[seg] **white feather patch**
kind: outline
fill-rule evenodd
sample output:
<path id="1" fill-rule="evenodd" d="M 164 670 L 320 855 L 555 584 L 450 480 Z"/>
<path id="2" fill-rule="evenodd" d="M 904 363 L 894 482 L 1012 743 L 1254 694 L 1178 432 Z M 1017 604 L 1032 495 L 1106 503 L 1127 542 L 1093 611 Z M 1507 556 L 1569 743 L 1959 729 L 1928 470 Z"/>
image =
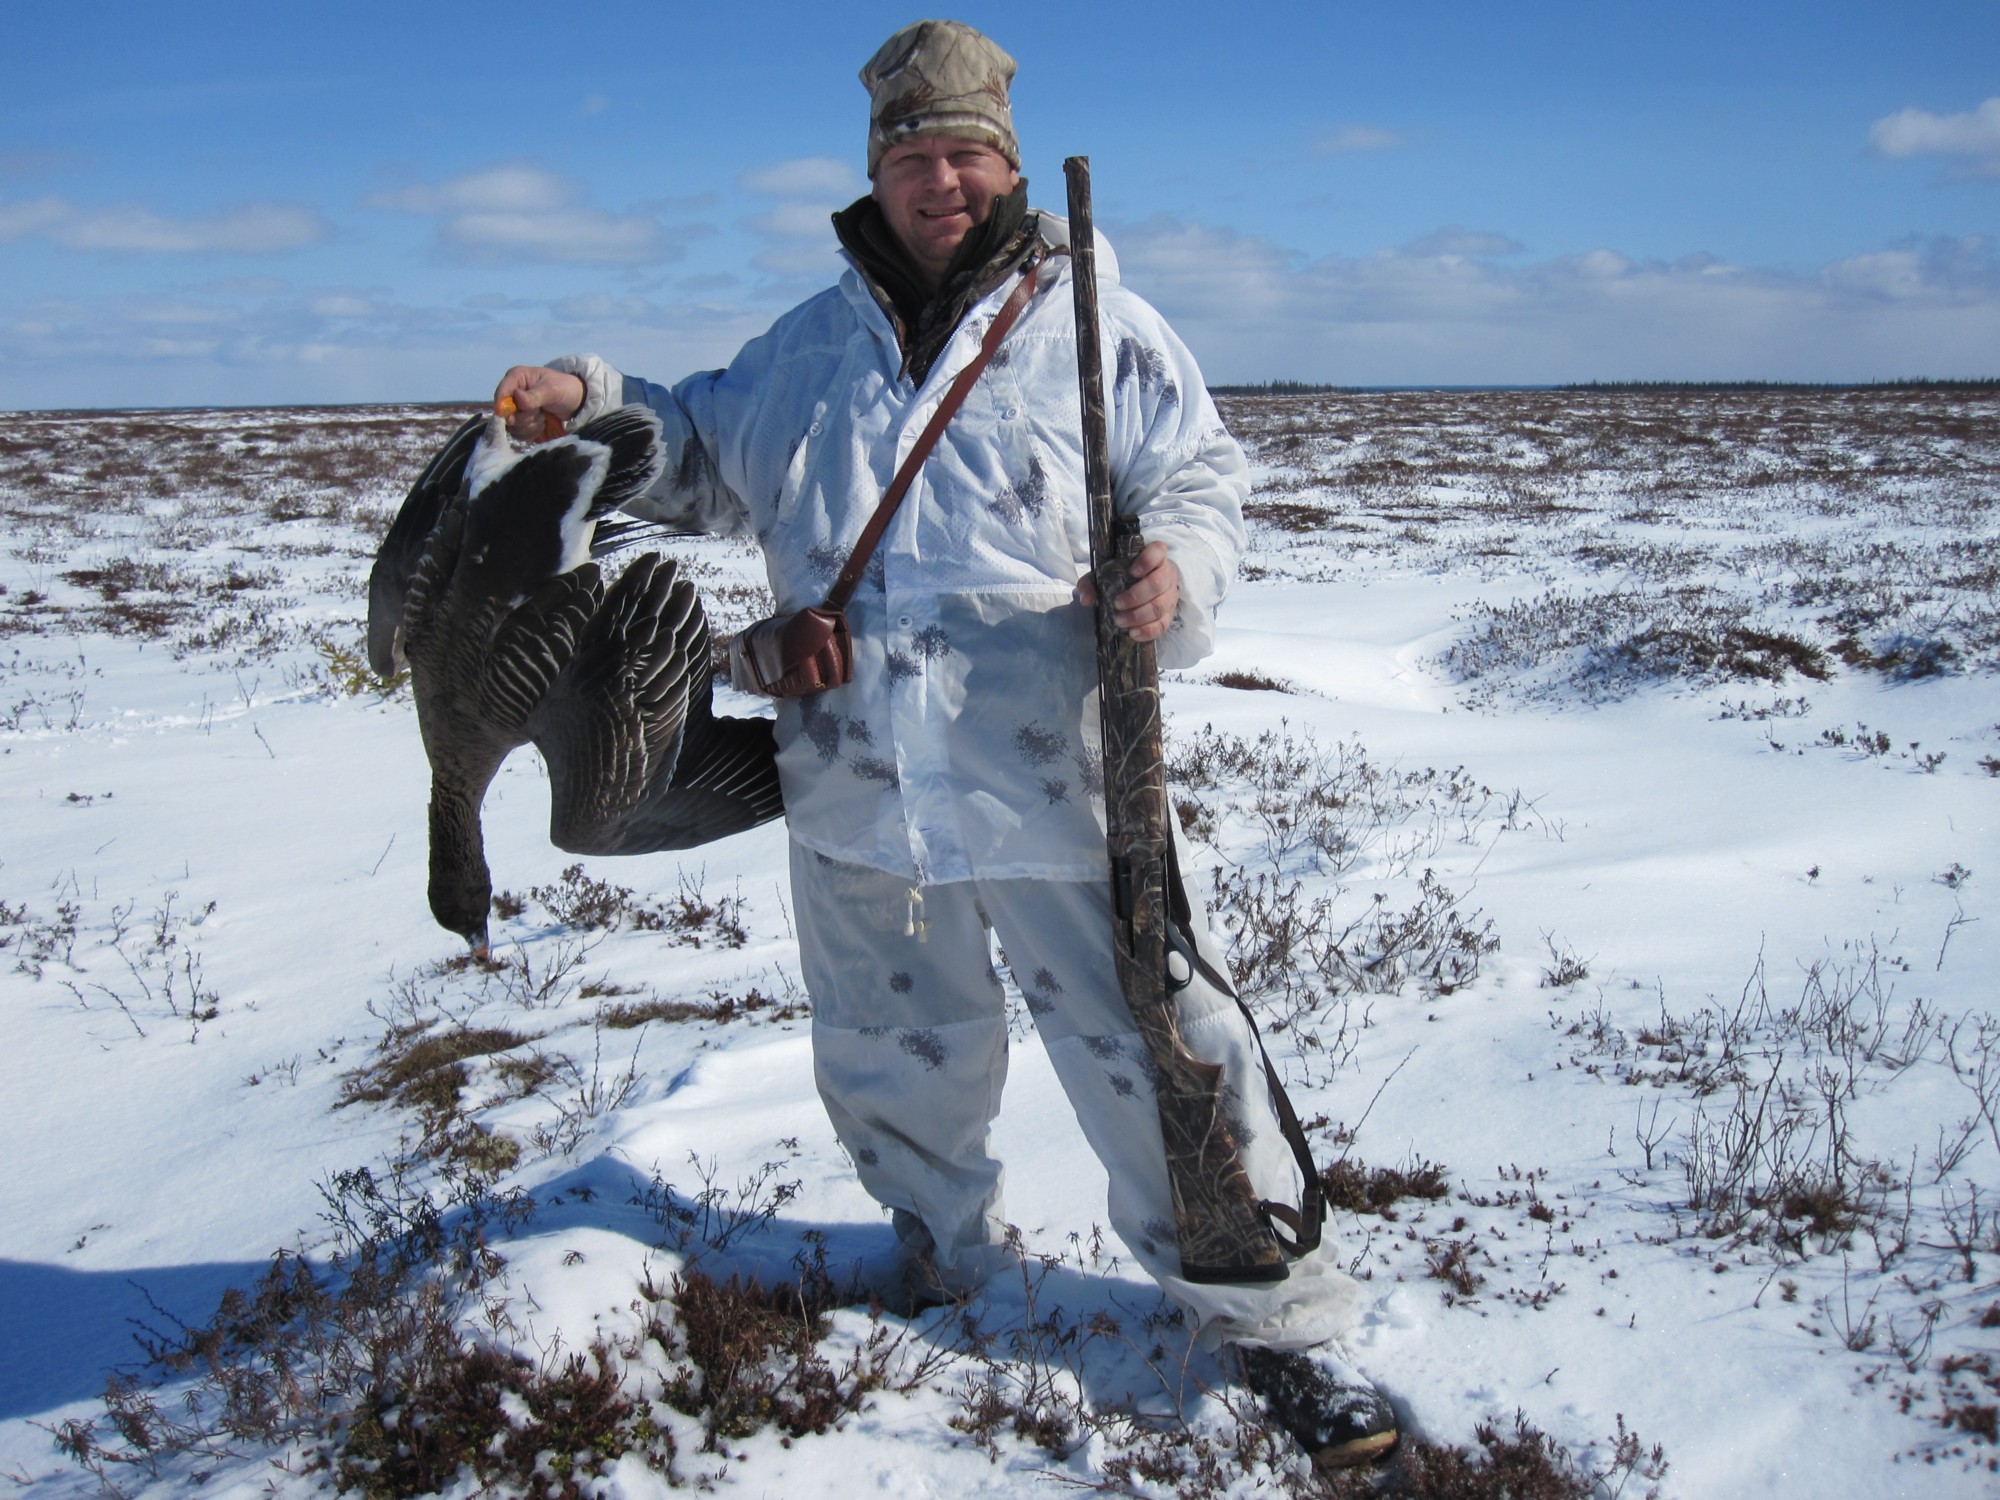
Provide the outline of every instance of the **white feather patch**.
<path id="1" fill-rule="evenodd" d="M 507 430 L 503 419 L 496 414 L 489 421 L 467 465 L 468 495 L 475 497 L 511 470 L 530 452 L 572 445 L 584 453 L 590 462 L 559 522 L 561 551 L 556 573 L 568 573 L 588 560 L 597 522 L 585 518 L 608 473 L 612 450 L 603 444 L 566 436 L 542 445 L 517 445 Z"/>
<path id="2" fill-rule="evenodd" d="M 525 450 L 514 443 L 507 430 L 504 419 L 497 414 L 490 416 L 466 469 L 467 493 L 474 498 L 519 462 Z"/>
<path id="3" fill-rule="evenodd" d="M 562 551 L 557 573 L 568 573 L 589 560 L 597 521 L 584 519 L 608 473 L 611 449 L 603 444 L 566 437 L 556 441 L 574 445 L 589 457 L 590 464 L 579 485 L 574 499 L 565 512 L 560 525 Z"/>

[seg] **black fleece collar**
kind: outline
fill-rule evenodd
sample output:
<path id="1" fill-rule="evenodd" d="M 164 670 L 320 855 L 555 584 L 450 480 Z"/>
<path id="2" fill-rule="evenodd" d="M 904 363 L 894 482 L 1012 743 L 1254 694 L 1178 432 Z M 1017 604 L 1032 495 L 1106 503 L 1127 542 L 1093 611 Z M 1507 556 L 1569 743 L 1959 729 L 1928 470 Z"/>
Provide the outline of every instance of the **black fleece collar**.
<path id="1" fill-rule="evenodd" d="M 997 288 L 1027 257 L 1038 237 L 1038 217 L 1027 209 L 1027 179 L 1023 179 L 1009 195 L 996 198 L 986 221 L 974 227 L 960 244 L 935 293 L 926 292 L 922 277 L 871 195 L 832 215 L 835 232 L 893 327 L 903 356 L 902 373 L 919 385 L 970 307 Z"/>

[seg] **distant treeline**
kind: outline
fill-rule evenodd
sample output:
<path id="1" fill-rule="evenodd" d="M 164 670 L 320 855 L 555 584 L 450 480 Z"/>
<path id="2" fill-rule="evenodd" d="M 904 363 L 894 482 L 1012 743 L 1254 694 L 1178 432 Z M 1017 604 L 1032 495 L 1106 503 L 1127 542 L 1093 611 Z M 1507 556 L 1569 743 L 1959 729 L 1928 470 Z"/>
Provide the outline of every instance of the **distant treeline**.
<path id="1" fill-rule="evenodd" d="M 1364 387 L 1332 385 L 1288 380 L 1277 380 L 1258 384 L 1240 384 L 1208 385 L 1210 395 L 1221 396 L 1292 395 L 1331 393 L 1354 393 L 1369 389 Z"/>
<path id="2" fill-rule="evenodd" d="M 2000 390 L 2000 377 L 1953 379 L 1913 377 L 1866 382 L 1817 382 L 1752 380 L 1730 381 L 1684 381 L 1662 380 L 1598 381 L 1551 385 L 1477 385 L 1377 386 L 1340 385 L 1276 379 L 1265 383 L 1209 385 L 1208 389 L 1213 396 L 1284 396 L 1343 393 L 1350 394 L 1414 391 L 1721 391 L 1941 390 Z"/>
<path id="3" fill-rule="evenodd" d="M 1597 381 L 1564 385 L 1555 389 L 1601 391 L 1688 390 L 1742 391 L 1824 390 L 1884 390 L 1907 389 L 1936 390 L 2000 390 L 2000 377 L 1949 379 L 1910 377 L 1877 381 L 1821 382 L 1745 380 L 1734 381 Z"/>

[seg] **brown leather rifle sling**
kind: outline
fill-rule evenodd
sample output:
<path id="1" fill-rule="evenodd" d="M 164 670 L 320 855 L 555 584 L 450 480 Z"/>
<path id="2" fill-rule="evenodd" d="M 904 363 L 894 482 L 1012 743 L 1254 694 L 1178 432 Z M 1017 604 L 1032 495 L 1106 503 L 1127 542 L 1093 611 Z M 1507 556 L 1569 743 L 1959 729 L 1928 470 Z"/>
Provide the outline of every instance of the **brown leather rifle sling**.
<path id="1" fill-rule="evenodd" d="M 1040 258 L 1031 262 L 1009 297 L 995 315 L 983 337 L 978 353 L 958 374 L 896 474 L 825 599 L 822 609 L 844 610 L 880 540 L 915 477 L 1035 291 Z"/>
<path id="2" fill-rule="evenodd" d="M 845 609 L 883 535 L 917 474 L 1035 291 L 1039 257 L 1030 261 L 1019 282 L 993 318 L 973 359 L 954 378 L 863 530 L 822 604 L 769 617 L 739 631 L 729 644 L 730 676 L 737 689 L 775 698 L 807 697 L 847 684 L 852 676 L 852 645 Z"/>

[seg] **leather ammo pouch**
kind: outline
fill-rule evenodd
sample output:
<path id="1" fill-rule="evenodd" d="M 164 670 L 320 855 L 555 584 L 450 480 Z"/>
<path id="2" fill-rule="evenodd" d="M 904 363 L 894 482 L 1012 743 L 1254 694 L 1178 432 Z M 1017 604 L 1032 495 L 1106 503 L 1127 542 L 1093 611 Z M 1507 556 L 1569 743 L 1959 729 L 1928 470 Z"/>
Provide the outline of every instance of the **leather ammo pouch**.
<path id="1" fill-rule="evenodd" d="M 809 696 L 849 682 L 852 670 L 851 639 L 843 609 L 819 606 L 788 614 L 768 617 L 735 634 L 729 645 L 730 680 L 737 690 L 775 698 Z"/>
<path id="2" fill-rule="evenodd" d="M 1034 291 L 1037 265 L 1031 264 L 984 334 L 979 352 L 956 377 L 878 505 L 822 605 L 766 618 L 745 628 L 731 639 L 728 651 L 732 685 L 740 691 L 775 698 L 807 697 L 846 684 L 852 676 L 852 643 L 844 611 L 867 564 L 915 476 Z"/>

